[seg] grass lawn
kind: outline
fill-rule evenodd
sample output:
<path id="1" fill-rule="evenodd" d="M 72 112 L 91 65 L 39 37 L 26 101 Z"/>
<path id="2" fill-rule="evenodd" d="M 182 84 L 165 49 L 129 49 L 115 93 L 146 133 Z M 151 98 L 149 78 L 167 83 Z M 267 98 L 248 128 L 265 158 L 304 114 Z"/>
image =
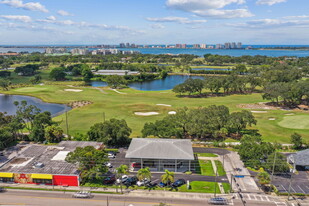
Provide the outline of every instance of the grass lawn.
<path id="1" fill-rule="evenodd" d="M 179 189 L 178 187 L 178 191 L 183 192 L 188 192 L 205 193 L 214 193 L 215 191 L 215 185 L 217 184 L 216 188 L 216 192 L 219 194 L 220 194 L 220 190 L 218 184 L 214 182 L 195 181 L 194 181 L 193 180 L 190 184 L 191 188 L 189 189 L 187 189 L 187 185 L 182 185 Z"/>
<path id="2" fill-rule="evenodd" d="M 229 183 L 222 183 L 223 188 L 226 194 L 230 193 L 230 191 L 231 187 Z"/>
<path id="3" fill-rule="evenodd" d="M 212 164 L 210 160 L 199 160 L 199 166 L 197 166 L 196 171 L 199 174 L 206 176 L 215 176 L 215 174 Z"/>
<path id="4" fill-rule="evenodd" d="M 218 155 L 211 153 L 196 153 L 198 157 L 218 157 Z"/>
<path id="5" fill-rule="evenodd" d="M 212 105 L 224 105 L 228 106 L 231 112 L 242 110 L 236 106 L 242 104 L 250 104 L 258 102 L 264 102 L 260 94 L 235 95 L 220 97 L 198 98 L 179 98 L 171 90 L 163 91 L 140 91 L 129 88 L 120 90 L 123 94 L 117 93 L 107 88 L 103 88 L 103 92 L 96 88 L 77 86 L 73 89 L 80 89 L 84 91 L 80 92 L 72 92 L 64 91 L 64 89 L 72 89 L 69 85 L 76 85 L 75 82 L 68 81 L 66 82 L 46 82 L 43 86 L 37 85 L 29 87 L 13 89 L 9 91 L 0 91 L 0 92 L 10 94 L 15 94 L 32 96 L 40 98 L 44 101 L 54 103 L 62 103 L 66 104 L 75 101 L 80 101 L 84 100 L 93 102 L 93 104 L 83 107 L 71 110 L 68 115 L 70 135 L 74 136 L 77 132 L 85 134 L 93 124 L 102 121 L 103 112 L 107 119 L 114 118 L 121 119 L 125 119 L 132 130 L 131 137 L 136 137 L 141 136 L 141 130 L 146 122 L 152 122 L 161 119 L 168 114 L 169 111 L 174 111 L 177 109 L 185 106 L 189 108 L 206 107 Z M 289 143 L 290 135 L 295 132 L 301 134 L 305 140 L 309 140 L 309 128 L 303 129 L 293 129 L 282 127 L 277 123 L 281 122 L 289 111 L 275 110 L 270 110 L 266 113 L 253 113 L 259 123 L 250 129 L 258 129 L 266 141 L 275 141 L 283 143 Z M 158 112 L 160 115 L 152 116 L 137 116 L 133 112 Z M 65 115 L 61 115 L 53 119 L 61 122 L 61 126 L 65 131 Z M 309 119 L 309 114 L 301 111 L 292 113 L 303 116 L 303 118 Z M 166 104 L 173 105 L 170 107 L 159 106 L 155 104 Z M 270 117 L 275 118 L 274 122 L 269 120 Z"/>
<path id="6" fill-rule="evenodd" d="M 217 167 L 218 172 L 218 176 L 222 176 L 226 175 L 226 173 L 221 162 L 222 161 L 216 160 L 214 160 Z"/>

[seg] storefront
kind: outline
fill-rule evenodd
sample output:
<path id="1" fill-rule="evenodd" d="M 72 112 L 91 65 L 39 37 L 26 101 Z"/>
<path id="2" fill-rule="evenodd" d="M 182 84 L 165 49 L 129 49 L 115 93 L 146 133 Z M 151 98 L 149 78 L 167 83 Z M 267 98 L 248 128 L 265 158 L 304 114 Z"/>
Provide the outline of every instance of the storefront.
<path id="1" fill-rule="evenodd" d="M 14 174 L 12 173 L 0 173 L 0 182 L 4 183 L 8 183 L 12 182 L 10 183 L 14 182 L 14 176 L 13 178 Z"/>

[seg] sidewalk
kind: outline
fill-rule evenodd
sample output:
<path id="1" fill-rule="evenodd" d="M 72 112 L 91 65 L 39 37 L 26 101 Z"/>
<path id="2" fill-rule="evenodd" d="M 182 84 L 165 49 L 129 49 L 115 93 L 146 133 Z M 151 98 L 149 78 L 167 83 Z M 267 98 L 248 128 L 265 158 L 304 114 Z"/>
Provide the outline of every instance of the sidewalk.
<path id="1" fill-rule="evenodd" d="M 115 195 L 123 195 L 131 197 L 138 197 L 161 198 L 165 198 L 188 199 L 206 199 L 210 198 L 214 196 L 214 194 L 208 193 L 193 193 L 177 192 L 173 192 L 161 190 L 135 190 L 129 189 L 127 190 L 124 186 L 123 189 L 124 194 L 120 194 L 120 186 L 118 189 L 119 194 L 112 194 Z M 105 188 L 77 187 L 68 187 L 56 186 L 38 185 L 16 184 L 10 184 L 0 183 L 0 187 L 9 187 L 19 189 L 23 188 L 24 189 L 43 189 L 37 191 L 48 190 L 63 190 L 64 193 L 66 191 L 65 190 L 69 192 L 74 191 L 78 191 L 82 190 L 87 191 L 97 192 L 116 193 L 116 189 L 112 188 Z M 225 194 L 220 194 L 219 196 L 225 197 L 227 198 L 231 198 L 231 195 Z M 31 190 L 35 192 L 37 190 Z"/>
<path id="2" fill-rule="evenodd" d="M 228 154 L 223 156 L 220 156 L 222 163 L 224 157 L 224 167 L 225 171 L 230 183 L 232 184 L 232 188 L 234 191 L 238 190 L 237 185 L 237 183 L 243 192 L 259 193 L 261 192 L 259 188 L 254 180 L 250 175 L 248 169 L 244 167 L 243 163 L 240 159 L 239 155 L 235 152 L 232 152 Z M 236 182 L 231 177 L 235 175 L 241 175 L 246 176 L 243 178 L 236 178 Z M 235 171 L 235 168 L 241 168 L 242 171 Z"/>

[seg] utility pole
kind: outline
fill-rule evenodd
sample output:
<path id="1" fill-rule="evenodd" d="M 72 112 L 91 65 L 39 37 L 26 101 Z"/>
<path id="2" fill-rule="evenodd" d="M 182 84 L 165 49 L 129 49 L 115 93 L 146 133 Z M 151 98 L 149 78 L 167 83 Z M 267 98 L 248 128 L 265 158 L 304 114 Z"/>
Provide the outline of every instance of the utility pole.
<path id="1" fill-rule="evenodd" d="M 67 129 L 66 133 L 67 131 L 67 135 L 69 138 L 69 132 L 68 119 L 68 115 L 67 111 L 65 112 L 66 116 L 66 131 Z"/>
<path id="2" fill-rule="evenodd" d="M 271 178 L 271 184 L 273 180 L 273 178 L 275 167 L 276 162 L 277 152 L 275 152 L 274 158 L 272 171 Z"/>
<path id="3" fill-rule="evenodd" d="M 294 170 L 291 174 L 290 180 L 289 183 L 288 196 L 288 202 L 290 199 L 291 191 L 292 177 Z"/>

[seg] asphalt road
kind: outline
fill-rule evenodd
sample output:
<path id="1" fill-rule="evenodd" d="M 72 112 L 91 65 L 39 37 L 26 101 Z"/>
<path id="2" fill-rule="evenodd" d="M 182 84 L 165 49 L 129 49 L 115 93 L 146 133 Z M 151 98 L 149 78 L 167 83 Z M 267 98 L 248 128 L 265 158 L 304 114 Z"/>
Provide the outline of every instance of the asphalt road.
<path id="1" fill-rule="evenodd" d="M 206 200 L 202 199 L 197 200 L 183 199 L 177 199 L 171 198 L 167 199 L 157 198 L 130 197 L 123 195 L 117 195 L 95 194 L 92 199 L 78 199 L 72 198 L 72 193 L 40 191 L 9 190 L 9 191 L 0 194 L 0 205 L 29 205 L 38 206 L 42 205 L 47 206 L 63 206 L 61 205 L 70 206 L 82 206 L 86 205 L 93 206 L 127 206 L 131 204 L 135 206 L 142 206 L 157 205 L 161 202 L 166 203 L 171 206 L 205 206 L 209 205 Z M 259 201 L 254 201 L 248 202 L 247 200 L 247 205 L 253 206 L 257 206 L 261 204 Z M 243 205 L 240 200 L 235 200 L 229 205 L 235 205 L 239 206 Z M 275 202 L 263 202 L 263 206 L 276 206 Z M 110 203 L 107 205 L 107 197 Z"/>

